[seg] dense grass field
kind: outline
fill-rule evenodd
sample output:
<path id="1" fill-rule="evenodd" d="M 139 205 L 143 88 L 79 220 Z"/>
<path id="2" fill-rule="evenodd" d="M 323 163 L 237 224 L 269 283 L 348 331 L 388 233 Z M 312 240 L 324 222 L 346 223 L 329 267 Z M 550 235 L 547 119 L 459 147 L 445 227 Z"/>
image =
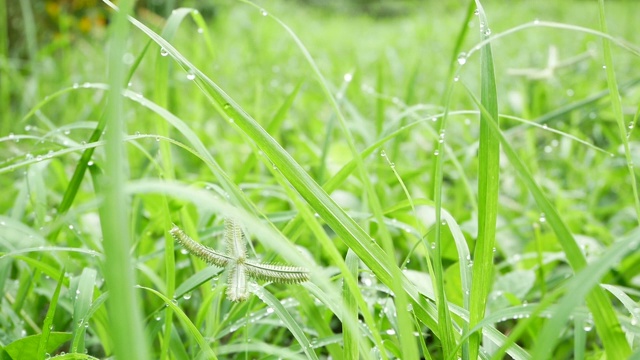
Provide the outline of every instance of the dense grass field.
<path id="1" fill-rule="evenodd" d="M 73 2 L 5 1 L 0 1 L 0 293 L 0 359 L 489 359 L 640 359 L 640 199 L 637 192 L 640 137 L 635 129 L 640 111 L 640 3 L 632 1 L 520 1 L 372 2 L 342 2 L 244 1 L 199 2 L 163 14 L 120 0 L 121 12 L 112 11 L 108 1 L 74 14 Z M 210 249 L 173 241 L 181 233 Z M 242 231 L 225 229 L 225 221 L 233 221 Z"/>

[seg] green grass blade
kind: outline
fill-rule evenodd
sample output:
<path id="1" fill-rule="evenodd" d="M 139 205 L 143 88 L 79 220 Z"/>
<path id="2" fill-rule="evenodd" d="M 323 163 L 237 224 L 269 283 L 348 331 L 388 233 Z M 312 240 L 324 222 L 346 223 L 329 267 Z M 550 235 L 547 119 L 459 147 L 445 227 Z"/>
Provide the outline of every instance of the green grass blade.
<path id="1" fill-rule="evenodd" d="M 638 189 L 633 161 L 629 143 L 629 138 L 627 132 L 627 126 L 625 125 L 621 99 L 616 78 L 611 49 L 610 40 L 603 38 L 602 41 L 605 67 L 606 67 L 607 82 L 611 104 L 614 116 L 618 125 L 619 134 L 624 148 L 634 201 L 636 215 L 638 223 L 640 224 L 640 198 L 638 194 Z M 607 24 L 605 16 L 604 0 L 599 0 L 599 16 L 600 28 L 603 33 L 608 33 Z"/>
<path id="2" fill-rule="evenodd" d="M 41 336 L 39 341 L 37 354 L 39 359 L 44 359 L 47 347 L 48 339 L 52 329 L 53 329 L 53 322 L 56 309 L 58 305 L 58 300 L 61 288 L 65 278 L 64 276 L 65 272 L 64 269 L 60 272 L 60 276 L 58 282 L 51 299 L 43 325 Z"/>
<path id="3" fill-rule="evenodd" d="M 358 347 L 359 335 L 357 329 L 351 329 L 351 327 L 343 325 L 343 337 L 344 355 L 346 359 L 358 359 L 359 357 Z M 343 284 L 343 296 L 345 304 L 347 308 L 347 313 L 344 315 L 351 317 L 355 323 L 357 320 L 358 313 L 357 308 L 357 303 L 347 284 Z M 357 277 L 358 273 L 358 264 L 359 260 L 353 251 L 348 251 L 345 261 L 347 266 L 354 277 Z"/>
<path id="4" fill-rule="evenodd" d="M 498 129 L 494 129 L 488 122 L 486 115 L 481 115 L 480 122 L 478 192 L 478 235 L 475 246 L 472 285 L 470 303 L 470 328 L 478 323 L 484 316 L 487 305 L 487 299 L 493 283 L 493 250 L 495 243 L 497 214 L 498 210 L 500 143 L 496 133 L 499 129 L 499 124 L 495 122 Z M 481 50 L 481 101 L 482 105 L 493 119 L 498 119 L 497 95 L 493 61 L 490 43 L 487 43 Z M 480 29 L 482 40 L 487 39 L 490 33 L 488 21 L 479 1 L 475 1 L 479 13 Z M 482 333 L 478 332 L 469 338 L 469 359 L 477 359 Z"/>
<path id="5" fill-rule="evenodd" d="M 93 300 L 94 287 L 96 280 L 97 273 L 95 269 L 85 268 L 82 272 L 75 290 L 74 298 L 73 325 L 73 337 L 71 349 L 71 352 L 79 352 L 81 353 L 85 351 L 85 345 L 84 338 L 88 324 L 89 319 L 87 316 Z"/>
<path id="6" fill-rule="evenodd" d="M 147 340 L 144 334 L 137 295 L 133 288 L 135 281 L 130 252 L 130 238 L 128 200 L 124 188 L 126 177 L 124 169 L 126 164 L 123 140 L 124 129 L 122 104 L 124 100 L 118 91 L 109 92 L 106 114 L 107 123 L 109 127 L 106 137 L 106 158 L 105 175 L 108 181 L 104 188 L 104 202 L 101 213 L 101 223 L 104 239 L 103 243 L 106 260 L 104 276 L 111 294 L 107 303 L 114 344 L 115 355 L 124 358 L 148 359 L 148 349 Z M 111 35 L 109 63 L 110 77 L 110 89 L 120 89 L 125 79 L 125 69 L 122 59 L 126 45 L 128 29 L 127 14 L 132 10 L 132 1 L 120 1 L 121 10 L 114 15 L 115 19 L 111 26 Z"/>

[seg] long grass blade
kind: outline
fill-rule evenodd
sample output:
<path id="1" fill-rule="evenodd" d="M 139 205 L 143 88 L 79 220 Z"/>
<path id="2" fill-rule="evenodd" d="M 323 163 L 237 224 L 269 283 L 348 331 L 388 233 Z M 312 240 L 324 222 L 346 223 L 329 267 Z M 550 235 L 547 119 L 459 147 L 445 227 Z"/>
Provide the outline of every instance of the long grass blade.
<path id="1" fill-rule="evenodd" d="M 486 115 L 482 114 L 480 120 L 478 195 L 478 235 L 475 247 L 472 284 L 470 303 L 470 328 L 478 323 L 484 316 L 490 291 L 493 283 L 493 250 L 495 243 L 497 214 L 498 210 L 500 142 L 496 134 L 497 130 L 490 125 Z M 487 43 L 481 50 L 481 101 L 482 105 L 493 119 L 496 119 L 497 126 L 498 113 L 497 96 L 493 60 L 490 43 Z M 483 40 L 490 36 L 489 24 L 480 2 L 476 1 L 479 16 L 481 36 Z M 477 359 L 482 333 L 478 332 L 469 338 L 469 359 Z"/>

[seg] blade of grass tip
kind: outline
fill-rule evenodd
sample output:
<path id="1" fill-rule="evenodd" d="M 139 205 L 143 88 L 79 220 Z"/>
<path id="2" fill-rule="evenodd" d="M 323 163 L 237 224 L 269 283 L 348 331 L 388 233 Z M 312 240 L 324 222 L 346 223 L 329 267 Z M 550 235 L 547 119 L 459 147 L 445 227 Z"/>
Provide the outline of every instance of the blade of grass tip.
<path id="1" fill-rule="evenodd" d="M 195 22 L 198 27 L 198 34 L 201 34 L 203 36 L 205 44 L 209 53 L 209 61 L 214 62 L 216 53 L 213 44 L 207 24 L 203 17 L 196 8 L 191 13 L 193 21 Z"/>
<path id="2" fill-rule="evenodd" d="M 89 320 L 86 316 L 90 308 L 93 297 L 94 287 L 96 280 L 97 273 L 96 270 L 89 268 L 84 268 L 80 276 L 75 293 L 74 300 L 73 323 L 73 337 L 71 349 L 71 352 L 76 353 L 83 353 L 85 350 L 85 344 L 84 337 L 86 330 L 85 324 L 87 326 Z"/>
<path id="3" fill-rule="evenodd" d="M 499 137 L 504 152 L 518 175 L 532 194 L 541 211 L 545 214 L 548 223 L 553 230 L 566 255 L 567 259 L 575 274 L 587 266 L 586 260 L 575 239 L 569 229 L 528 170 L 497 125 L 490 114 L 470 90 L 464 86 L 469 96 L 476 104 L 487 119 L 487 123 L 493 127 Z M 630 348 L 613 307 L 607 296 L 601 288 L 595 287 L 586 298 L 586 303 L 593 315 L 595 325 L 605 348 L 608 358 L 617 359 L 627 358 Z"/>
<path id="4" fill-rule="evenodd" d="M 618 88 L 612 56 L 611 50 L 610 39 L 602 38 L 603 51 L 606 70 L 607 81 L 613 113 L 617 123 L 621 140 L 623 144 L 625 152 L 625 156 L 630 177 L 637 219 L 640 225 L 640 199 L 638 195 L 638 191 L 634 167 L 627 134 L 627 128 L 624 122 L 624 116 L 622 107 L 620 94 Z M 603 33 L 608 33 L 607 25 L 605 15 L 604 0 L 599 0 L 599 16 L 600 28 Z"/>
<path id="5" fill-rule="evenodd" d="M 484 318 L 488 297 L 493 281 L 493 249 L 495 245 L 497 214 L 498 209 L 500 142 L 495 130 L 488 122 L 486 115 L 481 115 L 480 122 L 478 192 L 478 233 L 474 253 L 474 259 L 470 306 L 470 313 L 469 326 L 472 327 Z M 497 94 L 493 61 L 490 42 L 481 48 L 481 103 L 492 118 L 498 121 L 498 115 Z M 485 40 L 490 36 L 489 24 L 480 1 L 475 1 L 479 15 L 481 38 Z M 483 333 L 479 331 L 469 338 L 469 358 L 476 360 Z M 499 128 L 499 123 L 495 126 Z"/>
<path id="6" fill-rule="evenodd" d="M 49 303 L 49 307 L 47 311 L 43 325 L 40 341 L 38 346 L 38 350 L 37 354 L 39 359 L 45 359 L 46 355 L 47 342 L 50 334 L 53 328 L 53 322 L 55 313 L 58 303 L 59 294 L 63 283 L 65 278 L 64 276 L 65 272 L 64 267 L 60 272 L 60 276 L 52 297 Z"/>
<path id="7" fill-rule="evenodd" d="M 105 176 L 108 180 L 104 187 L 104 201 L 100 215 L 103 237 L 103 244 L 105 256 L 104 276 L 111 295 L 107 303 L 114 344 L 115 355 L 120 358 L 148 359 L 148 350 L 147 339 L 144 334 L 137 293 L 134 288 L 135 279 L 130 252 L 130 239 L 128 209 L 128 196 L 124 190 L 126 179 L 126 161 L 123 142 L 124 124 L 123 97 L 117 89 L 121 89 L 125 79 L 125 66 L 122 60 L 126 46 L 129 25 L 127 18 L 133 7 L 132 1 L 124 0 L 120 3 L 120 11 L 112 13 L 115 18 L 110 27 L 109 66 L 109 85 L 112 90 L 108 94 L 106 117 L 109 130 L 106 135 L 106 153 Z"/>
<path id="8" fill-rule="evenodd" d="M 344 357 L 347 359 L 358 359 L 359 357 L 358 345 L 359 337 L 359 332 L 357 328 L 352 329 L 351 327 L 343 325 L 342 331 L 343 335 Z M 343 298 L 348 312 L 343 316 L 350 316 L 356 323 L 358 316 L 358 309 L 356 300 L 345 282 L 343 285 Z M 348 268 L 352 275 L 357 279 L 358 273 L 358 265 L 359 259 L 353 251 L 349 249 L 345 261 Z"/>

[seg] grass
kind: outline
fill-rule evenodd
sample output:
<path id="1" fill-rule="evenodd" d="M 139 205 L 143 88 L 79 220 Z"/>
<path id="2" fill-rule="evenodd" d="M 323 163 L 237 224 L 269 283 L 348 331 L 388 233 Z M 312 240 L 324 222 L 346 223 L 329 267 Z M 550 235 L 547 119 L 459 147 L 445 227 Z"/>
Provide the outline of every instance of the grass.
<path id="1" fill-rule="evenodd" d="M 638 137 L 634 131 L 640 107 L 638 70 L 640 43 L 632 21 L 640 9 L 634 2 L 518 3 L 507 8 L 496 2 L 453 4 L 405 5 L 408 12 L 387 19 L 284 2 L 225 1 L 210 9 L 178 8 L 163 19 L 143 11 L 114 11 L 107 31 L 82 36 L 67 28 L 49 39 L 43 22 L 23 22 L 21 42 L 0 30 L 1 66 L 0 183 L 6 194 L 0 202 L 0 315 L 0 355 L 3 359 L 60 358 L 177 359 L 220 358 L 355 359 L 493 359 L 601 358 L 619 359 L 639 356 L 640 278 L 640 211 L 636 175 Z M 235 218 L 249 236 L 247 258 L 258 263 L 280 263 L 308 269 L 310 280 L 299 285 L 249 281 L 246 301 L 228 301 L 226 272 L 187 252 L 170 237 L 173 222 L 196 241 L 224 254 L 223 222 Z M 38 17 L 36 2 L 23 0 L 16 9 L 27 17 Z M 1 1 L 1 20 L 17 11 Z"/>

